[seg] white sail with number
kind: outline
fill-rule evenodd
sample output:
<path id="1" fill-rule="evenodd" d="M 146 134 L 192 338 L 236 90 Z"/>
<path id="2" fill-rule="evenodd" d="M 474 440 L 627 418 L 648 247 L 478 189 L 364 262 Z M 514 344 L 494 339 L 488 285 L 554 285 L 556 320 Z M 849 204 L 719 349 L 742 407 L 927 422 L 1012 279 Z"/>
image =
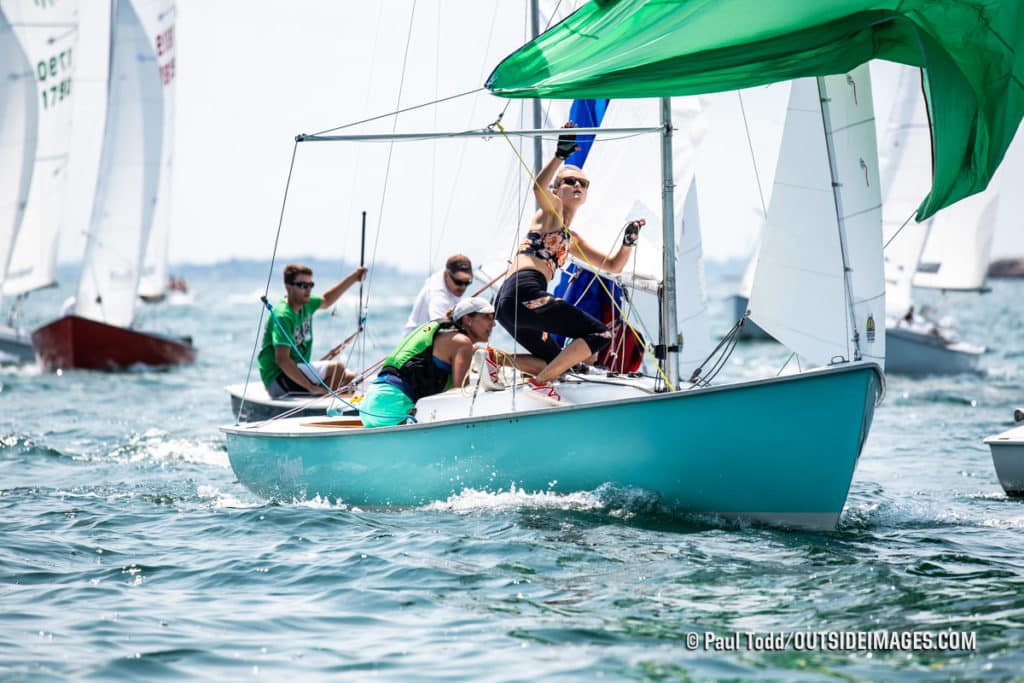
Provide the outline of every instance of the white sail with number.
<path id="1" fill-rule="evenodd" d="M 173 34 L 175 15 L 173 0 L 117 0 L 112 13 L 111 59 L 106 127 L 96 194 L 75 310 L 78 315 L 119 326 L 129 326 L 133 318 L 143 259 L 155 219 L 160 213 L 160 191 L 164 186 L 164 164 L 169 155 L 169 140 L 164 131 L 169 93 L 167 88 L 174 80 L 173 51 L 169 57 L 159 54 L 158 39 Z"/>
<path id="2" fill-rule="evenodd" d="M 29 192 L 32 166 L 34 162 L 36 145 L 37 93 L 34 68 L 23 51 L 8 13 L 14 8 L 0 3 L 0 284 L 4 281 L 16 237 L 19 232 Z"/>
<path id="3" fill-rule="evenodd" d="M 67 184 L 73 101 L 73 76 L 77 59 L 78 0 L 55 0 L 51 2 L 33 2 L 29 0 L 1 0 L 0 7 L 31 69 L 28 73 L 12 74 L 6 80 L 25 80 L 34 86 L 34 105 L 27 108 L 31 130 L 25 131 L 34 148 L 29 169 L 20 224 L 9 258 L 3 289 L 5 295 L 20 295 L 55 284 L 58 237 L 62 222 Z"/>
<path id="4" fill-rule="evenodd" d="M 173 160 L 176 50 L 175 19 L 176 10 L 173 2 L 154 0 L 140 5 L 146 5 L 148 11 L 141 12 L 144 28 L 153 41 L 161 69 L 161 77 L 164 89 L 163 123 L 162 127 L 163 141 L 160 165 L 161 170 L 158 194 L 138 291 L 140 296 L 147 299 L 159 299 L 164 296 L 168 279 L 168 244 L 171 220 L 171 185 Z"/>

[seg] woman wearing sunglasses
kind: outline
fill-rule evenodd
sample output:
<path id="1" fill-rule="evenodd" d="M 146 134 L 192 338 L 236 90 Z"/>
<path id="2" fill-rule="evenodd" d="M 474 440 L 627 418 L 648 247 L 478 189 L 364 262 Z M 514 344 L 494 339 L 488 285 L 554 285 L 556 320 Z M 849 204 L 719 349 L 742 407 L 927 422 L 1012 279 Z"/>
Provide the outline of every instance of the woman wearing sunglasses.
<path id="1" fill-rule="evenodd" d="M 611 334 L 605 324 L 565 301 L 547 293 L 548 284 L 570 253 L 591 266 L 612 273 L 619 273 L 629 260 L 644 220 L 637 220 L 627 224 L 622 244 L 613 256 L 597 250 L 569 227 L 578 209 L 587 199 L 590 182 L 579 167 L 562 164 L 577 148 L 575 134 L 567 133 L 560 136 L 554 157 L 544 166 L 532 187 L 539 209 L 533 218 L 527 235 L 498 294 L 496 316 L 499 323 L 534 356 L 547 363 L 529 383 L 534 396 L 550 401 L 559 401 L 560 397 L 552 382 L 572 367 L 599 352 L 610 343 Z M 548 334 L 557 334 L 573 339 L 564 349 L 559 347 Z M 564 128 L 576 127 L 571 121 Z"/>

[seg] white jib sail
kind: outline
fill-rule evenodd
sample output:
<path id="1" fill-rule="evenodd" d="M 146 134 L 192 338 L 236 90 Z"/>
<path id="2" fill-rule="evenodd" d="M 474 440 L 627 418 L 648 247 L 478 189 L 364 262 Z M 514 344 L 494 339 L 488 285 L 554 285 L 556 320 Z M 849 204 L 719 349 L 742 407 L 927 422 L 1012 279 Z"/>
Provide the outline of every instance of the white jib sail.
<path id="1" fill-rule="evenodd" d="M 884 363 L 884 283 L 881 247 L 881 208 L 876 145 L 869 73 L 866 64 L 847 74 L 817 79 L 794 80 L 768 217 L 750 301 L 751 319 L 782 343 L 817 366 L 856 358 L 858 345 L 861 358 Z M 826 136 L 831 135 L 834 153 L 831 169 Z M 844 277 L 843 246 L 844 234 L 849 277 Z M 823 84 L 827 107 L 824 113 L 818 80 Z M 834 170 L 838 186 L 835 192 L 831 182 Z"/>
<path id="2" fill-rule="evenodd" d="M 78 0 L 54 3 L 25 0 L 4 0 L 0 5 L 7 16 L 25 56 L 33 67 L 34 80 L 38 87 L 36 94 L 36 145 L 21 227 L 15 240 L 3 286 L 3 295 L 19 295 L 55 284 L 58 238 L 61 227 L 66 194 L 73 105 L 73 77 L 77 56 Z"/>
<path id="3" fill-rule="evenodd" d="M 0 3 L 0 283 L 4 282 L 16 238 L 20 228 L 29 193 L 32 170 L 36 155 L 38 103 L 35 70 L 25 54 L 11 22 L 9 13 L 17 9 L 13 3 Z"/>
<path id="4" fill-rule="evenodd" d="M 998 169 L 985 191 L 963 199 L 935 215 L 913 282 L 915 287 L 967 291 L 984 289 L 996 226 L 999 220 L 1000 190 L 1003 175 Z"/>
<path id="5" fill-rule="evenodd" d="M 883 209 L 883 241 L 886 284 L 886 314 L 898 318 L 904 316 L 912 305 L 912 283 L 932 222 L 918 223 L 913 217 L 921 200 L 929 191 L 932 172 L 932 157 L 931 136 L 919 69 L 893 64 L 879 64 L 875 69 L 883 76 L 895 78 L 897 82 L 880 147 L 879 163 L 882 187 Z"/>
<path id="6" fill-rule="evenodd" d="M 138 292 L 140 296 L 148 298 L 160 298 L 165 292 L 168 279 L 168 246 L 171 222 L 171 185 L 173 160 L 176 46 L 176 9 L 174 0 L 151 0 L 147 2 L 136 1 L 136 5 L 144 28 L 155 48 L 164 87 L 163 110 L 163 138 L 160 165 L 160 180 L 153 220 L 143 265 Z"/>
<path id="7" fill-rule="evenodd" d="M 677 323 L 683 342 L 678 357 L 679 380 L 687 381 L 694 369 L 700 366 L 712 351 L 711 327 L 707 307 L 706 285 L 696 177 L 692 177 L 686 192 L 681 198 L 681 211 L 676 214 L 676 283 Z"/>
<path id="8" fill-rule="evenodd" d="M 107 117 L 98 183 L 75 310 L 77 314 L 114 325 L 129 326 L 132 322 L 143 253 L 153 221 L 160 182 L 163 134 L 163 78 L 154 45 L 144 29 L 133 3 L 127 0 L 119 0 L 114 10 Z"/>

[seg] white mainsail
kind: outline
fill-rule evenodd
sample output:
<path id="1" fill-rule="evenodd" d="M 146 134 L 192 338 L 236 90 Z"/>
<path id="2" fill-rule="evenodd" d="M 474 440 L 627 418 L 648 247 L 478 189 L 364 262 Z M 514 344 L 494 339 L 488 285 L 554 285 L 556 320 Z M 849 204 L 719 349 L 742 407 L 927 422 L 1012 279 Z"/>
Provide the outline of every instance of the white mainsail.
<path id="1" fill-rule="evenodd" d="M 24 52 L 12 23 L 11 15 L 19 9 L 12 3 L 0 3 L 0 284 L 5 279 L 15 241 L 21 226 L 30 188 L 31 172 L 36 155 L 38 105 L 35 71 Z"/>
<path id="2" fill-rule="evenodd" d="M 75 310 L 77 314 L 114 325 L 129 326 L 133 318 L 142 260 L 156 213 L 164 154 L 164 90 L 173 79 L 173 60 L 168 71 L 157 54 L 152 17 L 172 28 L 174 22 L 173 1 L 121 0 L 114 4 L 107 117 L 98 183 Z"/>
<path id="3" fill-rule="evenodd" d="M 766 229 L 763 238 L 750 303 L 751 319 L 787 347 L 817 365 L 861 359 L 884 363 L 884 282 L 881 249 L 881 208 L 876 144 L 869 73 L 866 64 L 847 74 L 815 79 L 799 79 L 793 83 Z M 831 138 L 833 154 L 830 159 L 828 146 Z"/>
<path id="4" fill-rule="evenodd" d="M 886 312 L 890 317 L 903 317 L 912 306 L 912 283 L 932 222 L 918 223 L 913 217 L 922 197 L 929 193 L 931 177 L 931 135 L 919 70 L 899 65 L 895 93 L 880 147 L 879 161 L 883 202 L 883 236 L 886 285 Z"/>
<path id="5" fill-rule="evenodd" d="M 173 159 L 176 47 L 175 22 L 176 10 L 173 0 L 152 0 L 148 2 L 137 2 L 144 29 L 155 46 L 164 86 L 163 115 L 163 139 L 160 166 L 160 184 L 138 290 L 139 295 L 146 298 L 163 298 L 168 280 L 168 244 L 171 220 L 171 184 Z"/>
<path id="6" fill-rule="evenodd" d="M 912 283 L 916 287 L 949 290 L 971 291 L 984 289 L 996 226 L 999 220 L 1000 190 L 1003 175 L 998 169 L 984 192 L 966 198 L 942 210 L 933 218 L 931 228 Z"/>
<path id="7" fill-rule="evenodd" d="M 28 176 L 29 186 L 20 228 L 14 242 L 3 286 L 3 295 L 19 295 L 55 284 L 58 238 L 62 220 L 67 179 L 73 105 L 73 76 L 77 59 L 78 0 L 49 3 L 32 2 L 28 0 L 4 0 L 0 4 L 29 63 L 35 65 L 27 76 L 27 81 L 39 83 L 33 110 L 35 125 L 29 135 L 35 142 L 35 150 Z"/>

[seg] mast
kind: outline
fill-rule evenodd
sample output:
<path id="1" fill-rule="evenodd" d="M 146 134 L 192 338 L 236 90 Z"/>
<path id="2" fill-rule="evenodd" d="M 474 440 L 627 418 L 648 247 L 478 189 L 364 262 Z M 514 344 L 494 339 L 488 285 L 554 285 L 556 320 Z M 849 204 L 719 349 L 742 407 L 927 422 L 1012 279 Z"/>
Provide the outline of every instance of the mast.
<path id="1" fill-rule="evenodd" d="M 846 227 L 842 205 L 833 135 L 829 104 L 830 100 L 828 96 L 824 77 L 817 77 L 816 81 L 819 95 L 820 107 L 834 198 L 840 246 L 843 266 L 844 286 L 852 334 L 851 340 L 853 344 L 853 361 L 861 361 L 860 341 L 854 306 Z"/>
<path id="2" fill-rule="evenodd" d="M 666 376 L 674 383 L 678 381 L 677 364 L 677 356 L 679 344 L 676 309 L 675 261 L 676 251 L 674 228 L 674 180 L 673 176 L 671 98 L 661 98 L 662 149 L 661 153 L 662 171 L 663 284 L 660 305 L 662 338 L 659 345 L 664 351 L 664 368 Z"/>
<path id="3" fill-rule="evenodd" d="M 543 163 L 542 158 L 543 153 L 542 146 L 542 138 L 538 135 L 533 138 L 534 158 L 533 172 L 535 177 L 539 175 L 541 171 Z M 531 38 L 535 39 L 539 34 L 540 25 L 539 6 L 539 0 L 530 0 L 531 20 Z M 536 98 L 532 100 L 533 128 L 540 129 L 542 124 L 542 116 L 541 103 L 540 99 Z"/>

